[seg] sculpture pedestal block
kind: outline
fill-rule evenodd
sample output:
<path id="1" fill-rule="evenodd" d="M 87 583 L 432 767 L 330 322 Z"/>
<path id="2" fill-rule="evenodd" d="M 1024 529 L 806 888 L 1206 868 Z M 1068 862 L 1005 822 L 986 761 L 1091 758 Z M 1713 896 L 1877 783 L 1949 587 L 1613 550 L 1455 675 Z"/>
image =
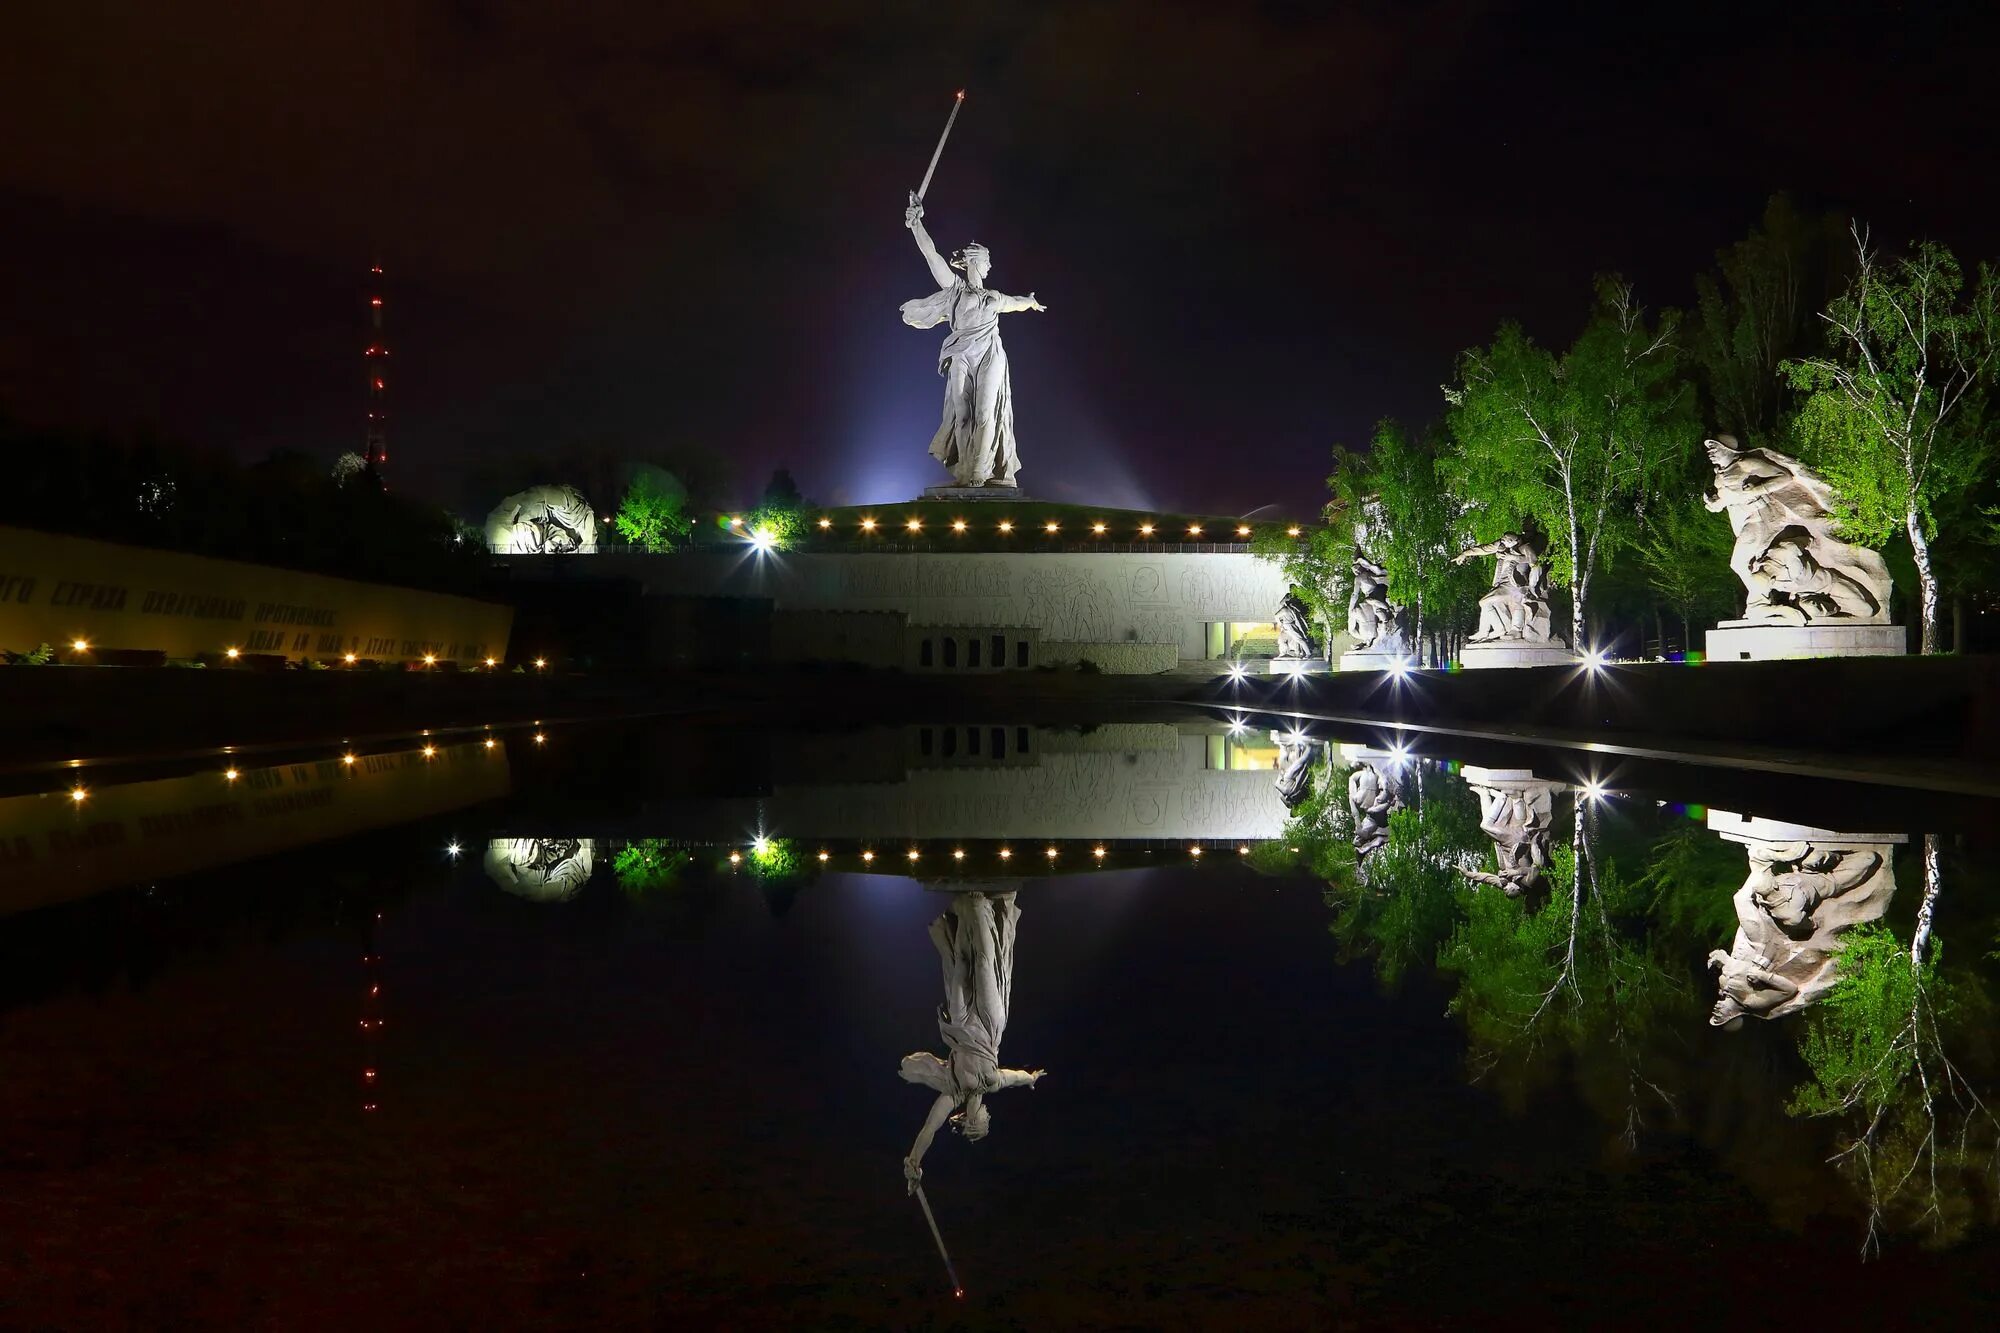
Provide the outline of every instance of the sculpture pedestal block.
<path id="1" fill-rule="evenodd" d="M 1389 653 L 1366 651 L 1357 651 L 1342 654 L 1338 663 L 1340 671 L 1391 671 L 1399 667 L 1408 668 L 1411 664 L 1411 656 L 1406 652 Z"/>
<path id="2" fill-rule="evenodd" d="M 1582 659 L 1571 650 L 1557 643 L 1529 643 L 1517 641 L 1499 641 L 1467 644 L 1460 653 L 1460 665 L 1466 669 L 1503 668 L 1549 666 L 1579 666 Z"/>
<path id="3" fill-rule="evenodd" d="M 1293 676 L 1326 673 L 1330 668 L 1330 661 L 1325 658 L 1273 658 L 1267 663 L 1268 674 L 1275 676 Z"/>
<path id="4" fill-rule="evenodd" d="M 1016 486 L 987 485 L 978 487 L 940 486 L 926 488 L 919 500 L 929 501 L 950 501 L 974 503 L 987 502 L 1023 502 L 1032 501 L 1032 497 Z"/>
<path id="5" fill-rule="evenodd" d="M 1907 631 L 1902 625 L 1826 623 L 1798 626 L 1726 620 L 1706 634 L 1706 657 L 1711 662 L 1907 654 Z"/>

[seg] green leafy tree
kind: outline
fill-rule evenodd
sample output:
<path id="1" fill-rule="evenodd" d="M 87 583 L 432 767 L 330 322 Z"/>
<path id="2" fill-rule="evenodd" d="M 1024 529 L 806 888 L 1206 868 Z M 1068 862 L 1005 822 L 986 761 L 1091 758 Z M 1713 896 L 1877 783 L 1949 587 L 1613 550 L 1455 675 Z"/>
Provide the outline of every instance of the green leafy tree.
<path id="1" fill-rule="evenodd" d="M 770 549 L 782 551 L 795 548 L 808 532 L 805 508 L 793 503 L 768 499 L 744 518 L 745 534 Z"/>
<path id="2" fill-rule="evenodd" d="M 658 468 L 643 465 L 636 468 L 614 521 L 617 531 L 629 542 L 651 553 L 667 552 L 686 541 L 692 531 L 693 521 L 688 509 L 685 490 L 673 475 Z"/>
<path id="3" fill-rule="evenodd" d="M 633 840 L 618 851 L 612 860 L 615 879 L 627 893 L 639 896 L 674 887 L 692 861 L 691 854 L 660 838 Z"/>
<path id="4" fill-rule="evenodd" d="M 1706 388 L 1716 429 L 1732 433 L 1748 445 L 1766 443 L 1788 408 L 1782 362 L 1807 352 L 1816 332 L 1814 312 L 1825 290 L 1830 221 L 1801 214 L 1784 194 L 1769 199 L 1760 223 L 1745 239 L 1718 253 L 1716 271 L 1696 277 L 1697 307 L 1687 332 L 1687 348 Z"/>
<path id="5" fill-rule="evenodd" d="M 1691 627 L 1694 620 L 1725 612 L 1731 605 L 1738 586 L 1728 571 L 1732 545 L 1730 528 L 1706 510 L 1701 501 L 1699 484 L 1691 482 L 1683 493 L 1669 487 L 1648 510 L 1647 521 L 1634 535 L 1634 549 L 1652 591 L 1675 611 L 1681 621 L 1684 645 L 1691 650 L 1695 645 Z"/>
<path id="6" fill-rule="evenodd" d="M 1398 423 L 1386 419 L 1378 425 L 1358 479 L 1350 485 L 1368 497 L 1358 503 L 1365 516 L 1360 544 L 1387 571 L 1390 601 L 1407 609 L 1411 640 L 1419 644 L 1427 632 L 1449 644 L 1469 608 L 1476 604 L 1482 582 L 1478 570 L 1451 561 L 1461 544 L 1459 508 L 1436 444 L 1429 439 L 1413 439 Z"/>
<path id="7" fill-rule="evenodd" d="M 1529 521 L 1550 537 L 1551 575 L 1572 592 L 1572 643 L 1584 644 L 1591 579 L 1634 535 L 1662 480 L 1686 457 L 1697 431 L 1675 341 L 1679 319 L 1669 312 L 1650 328 L 1628 285 L 1609 277 L 1599 280 L 1595 313 L 1575 343 L 1561 356 L 1537 346 L 1517 324 L 1504 324 L 1492 345 L 1466 352 L 1459 362 L 1459 384 L 1447 390 L 1454 455 L 1450 472 L 1455 491 L 1471 506 L 1475 535 L 1487 540 Z"/>
<path id="8" fill-rule="evenodd" d="M 1909 543 L 1920 585 L 1923 653 L 1937 652 L 1940 585 L 1931 548 L 1943 520 L 1970 520 L 1961 502 L 1994 463 L 1994 426 L 1987 414 L 2000 344 L 2000 278 L 1991 265 L 1981 265 L 1969 292 L 1955 256 L 1943 246 L 1924 242 L 1908 255 L 1885 261 L 1869 247 L 1867 233 L 1857 224 L 1852 231 L 1857 265 L 1851 284 L 1825 311 L 1830 347 L 1828 354 L 1785 362 L 1784 369 L 1794 387 L 1809 395 L 1793 426 L 1801 450 L 1841 495 L 1843 530 L 1857 542 L 1880 546 L 1899 527 Z"/>

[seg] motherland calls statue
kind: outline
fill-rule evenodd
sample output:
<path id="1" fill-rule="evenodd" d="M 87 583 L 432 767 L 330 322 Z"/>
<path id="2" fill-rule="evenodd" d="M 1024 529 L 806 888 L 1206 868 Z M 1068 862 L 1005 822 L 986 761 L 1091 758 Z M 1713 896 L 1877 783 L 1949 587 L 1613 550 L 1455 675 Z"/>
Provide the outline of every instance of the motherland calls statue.
<path id="1" fill-rule="evenodd" d="M 550 902 L 563 901 L 575 896 L 592 874 L 596 842 L 591 839 L 561 838 L 490 839 L 482 863 L 489 878 L 503 891 L 536 901 Z"/>
<path id="2" fill-rule="evenodd" d="M 1353 563 L 1353 575 L 1348 614 L 1348 632 L 1356 641 L 1353 653 L 1404 654 L 1409 650 L 1402 629 L 1402 611 L 1388 600 L 1386 570 L 1357 550 Z"/>
<path id="3" fill-rule="evenodd" d="M 1274 618 L 1278 634 L 1277 661 L 1317 659 L 1319 652 L 1310 632 L 1310 608 L 1293 592 L 1288 591 L 1276 612 Z"/>
<path id="4" fill-rule="evenodd" d="M 1490 555 L 1497 559 L 1491 589 L 1479 600 L 1480 623 L 1468 641 L 1472 644 L 1503 642 L 1546 644 L 1563 642 L 1553 633 L 1547 568 L 1542 553 L 1528 537 L 1517 533 L 1506 533 L 1495 541 L 1471 547 L 1452 558 L 1456 566 L 1476 557 Z"/>
<path id="5" fill-rule="evenodd" d="M 905 1081 L 930 1087 L 938 1094 L 904 1164 L 904 1178 L 913 1194 L 922 1180 L 921 1162 L 935 1135 L 948 1118 L 968 1141 L 978 1141 L 990 1131 L 990 1115 L 982 1099 L 986 1094 L 1013 1087 L 1034 1087 L 1046 1071 L 1009 1069 L 999 1066 L 999 1047 L 1009 1013 L 1017 923 L 1020 914 L 1013 891 L 956 890 L 950 908 L 933 921 L 928 931 L 942 962 L 946 1002 L 938 1010 L 938 1026 L 950 1054 L 943 1059 L 926 1050 L 905 1056 L 898 1071 Z"/>
<path id="6" fill-rule="evenodd" d="M 1489 770 L 1469 766 L 1461 771 L 1481 806 L 1480 828 L 1494 843 L 1496 872 L 1460 866 L 1460 874 L 1475 883 L 1499 888 L 1511 898 L 1542 886 L 1549 861 L 1555 791 L 1559 785 L 1525 771 Z"/>
<path id="7" fill-rule="evenodd" d="M 1834 537 L 1836 496 L 1825 479 L 1793 458 L 1769 449 L 1741 449 L 1733 437 L 1724 435 L 1704 442 L 1716 475 L 1703 500 L 1711 512 L 1727 512 L 1736 539 L 1729 564 L 1748 590 L 1743 622 L 1795 626 L 1821 623 L 1888 624 L 1891 579 L 1881 554 Z"/>
<path id="8" fill-rule="evenodd" d="M 1002 294 L 983 285 L 992 263 L 988 249 L 973 241 L 945 262 L 922 224 L 923 207 L 913 193 L 904 217 L 940 291 L 902 304 L 903 322 L 921 330 L 947 322 L 952 330 L 939 352 L 939 372 L 946 380 L 942 420 L 929 452 L 950 471 L 958 488 L 1017 488 L 1019 467 L 1009 368 L 997 321 L 1002 313 L 1046 310 L 1032 292 L 1025 298 Z"/>
<path id="9" fill-rule="evenodd" d="M 1712 950 L 1708 962 L 1718 973 L 1719 994 L 1709 1019 L 1713 1026 L 1735 1028 L 1745 1015 L 1769 1018 L 1796 1011 L 1818 1001 L 1837 982 L 1841 936 L 1856 925 L 1877 920 L 1885 913 L 1895 889 L 1892 843 L 1820 830 L 1789 829 L 1811 837 L 1738 835 L 1748 853 L 1750 874 L 1734 899 L 1739 925 L 1730 951 Z"/>

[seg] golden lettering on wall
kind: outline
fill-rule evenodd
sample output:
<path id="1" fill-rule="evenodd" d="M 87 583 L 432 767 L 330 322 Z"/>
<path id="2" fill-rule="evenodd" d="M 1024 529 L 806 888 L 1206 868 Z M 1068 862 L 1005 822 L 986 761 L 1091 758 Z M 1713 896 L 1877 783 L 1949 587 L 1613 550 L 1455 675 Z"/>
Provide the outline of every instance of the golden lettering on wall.
<path id="1" fill-rule="evenodd" d="M 64 645 L 80 639 L 99 649 L 158 650 L 178 659 L 237 650 L 299 658 L 334 658 L 350 653 L 374 659 L 415 661 L 427 656 L 471 666 L 504 655 L 513 617 L 511 608 L 467 598 L 0 526 L 0 650 L 27 651 L 42 643 Z"/>

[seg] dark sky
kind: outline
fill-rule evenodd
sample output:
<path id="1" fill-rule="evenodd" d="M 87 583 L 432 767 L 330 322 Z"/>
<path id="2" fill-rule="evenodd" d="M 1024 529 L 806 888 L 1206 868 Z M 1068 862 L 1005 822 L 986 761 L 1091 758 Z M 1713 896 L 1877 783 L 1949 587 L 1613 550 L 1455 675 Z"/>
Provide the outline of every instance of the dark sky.
<path id="1" fill-rule="evenodd" d="M 1380 415 L 1433 416 L 1454 354 L 1512 315 L 1552 342 L 1577 331 L 1594 271 L 1622 270 L 1649 304 L 1687 305 L 1692 275 L 1753 222 L 1772 189 L 1868 218 L 1882 241 L 1934 236 L 1971 257 L 2000 255 L 1991 5 L 1658 5 L 1081 3 L 882 5 L 700 0 L 581 6 L 477 0 L 267 0 L 255 6 L 30 1 L 0 30 L 0 402 L 33 422 L 161 428 L 253 458 L 277 446 L 332 456 L 360 444 L 363 275 L 372 254 L 388 265 L 394 363 L 391 475 L 399 486 L 470 504 L 463 479 L 480 454 L 587 442 L 639 449 L 699 443 L 729 459 L 742 500 L 781 462 L 821 501 L 895 501 L 944 478 L 923 452 L 938 415 L 937 332 L 904 328 L 896 306 L 931 286 L 900 219 L 957 87 L 971 91 L 926 203 L 940 245 L 985 241 L 1000 290 L 1038 293 L 1051 311 L 1007 317 L 1026 488 L 1048 497 L 1167 508 L 1313 510 L 1333 442 L 1361 443 Z"/>

